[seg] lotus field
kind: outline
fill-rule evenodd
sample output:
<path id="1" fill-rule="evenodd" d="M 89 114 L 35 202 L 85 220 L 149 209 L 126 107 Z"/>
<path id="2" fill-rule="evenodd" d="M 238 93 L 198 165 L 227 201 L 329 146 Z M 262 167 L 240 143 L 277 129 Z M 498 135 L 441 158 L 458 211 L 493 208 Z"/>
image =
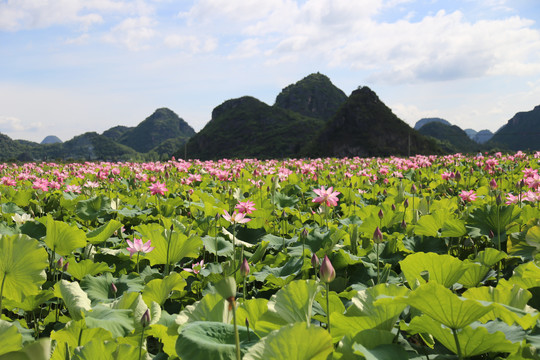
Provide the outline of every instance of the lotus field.
<path id="1" fill-rule="evenodd" d="M 172 161 L 152 163 L 1 164 L 0 281 L 0 360 L 9 359 L 248 359 L 540 359 L 540 174 L 540 152 L 529 154 L 520 153 L 470 157 L 459 154 L 439 157 L 268 160 Z"/>

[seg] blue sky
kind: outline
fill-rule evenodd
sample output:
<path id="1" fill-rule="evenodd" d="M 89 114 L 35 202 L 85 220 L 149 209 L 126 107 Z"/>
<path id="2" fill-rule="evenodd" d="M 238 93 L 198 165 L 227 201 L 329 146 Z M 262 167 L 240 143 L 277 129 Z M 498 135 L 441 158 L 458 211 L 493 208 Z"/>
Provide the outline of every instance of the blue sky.
<path id="1" fill-rule="evenodd" d="M 169 107 L 198 131 L 211 119 L 212 109 L 229 99 L 249 94 L 271 105 L 282 88 L 314 72 L 321 72 L 348 95 L 359 86 L 369 86 L 394 113 L 411 125 L 423 117 L 441 117 L 463 128 L 497 130 L 518 111 L 528 111 L 540 104 L 540 23 L 540 3 L 536 0 L 302 0 L 22 0 L 0 0 L 0 131 L 15 139 L 40 141 L 47 135 L 56 135 L 64 141 L 88 131 L 102 132 L 115 125 L 135 126 L 160 107 Z"/>

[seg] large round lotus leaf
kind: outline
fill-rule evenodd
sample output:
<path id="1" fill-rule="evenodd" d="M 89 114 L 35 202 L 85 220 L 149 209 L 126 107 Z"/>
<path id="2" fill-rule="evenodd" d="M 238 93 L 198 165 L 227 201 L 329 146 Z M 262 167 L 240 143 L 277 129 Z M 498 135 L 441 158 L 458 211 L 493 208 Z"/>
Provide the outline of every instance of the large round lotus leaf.
<path id="1" fill-rule="evenodd" d="M 217 322 L 209 322 L 197 321 L 188 324 L 180 330 L 180 334 L 176 343 L 176 351 L 179 357 L 183 359 L 198 360 L 221 360 L 236 359 L 236 353 L 234 329 L 234 325 Z M 242 354 L 246 352 L 248 348 L 256 343 L 259 339 L 253 331 L 249 330 L 249 340 L 248 337 L 248 329 L 242 326 L 238 326 L 241 350 Z"/>

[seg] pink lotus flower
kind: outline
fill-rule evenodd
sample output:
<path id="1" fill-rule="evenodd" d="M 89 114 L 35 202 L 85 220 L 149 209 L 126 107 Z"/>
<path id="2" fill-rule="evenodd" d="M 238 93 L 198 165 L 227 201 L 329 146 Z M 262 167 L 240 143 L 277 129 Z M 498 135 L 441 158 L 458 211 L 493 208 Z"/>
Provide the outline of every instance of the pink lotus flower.
<path id="1" fill-rule="evenodd" d="M 319 196 L 312 200 L 312 202 L 321 203 L 325 203 L 327 207 L 328 206 L 337 206 L 337 203 L 339 200 L 337 196 L 341 193 L 336 191 L 334 193 L 333 188 L 334 187 L 330 187 L 326 190 L 324 186 L 323 185 L 320 189 L 316 189 L 312 190 Z"/>
<path id="2" fill-rule="evenodd" d="M 258 209 L 255 208 L 255 203 L 249 200 L 248 200 L 244 202 L 240 202 L 234 207 L 241 213 L 250 214 L 254 211 Z"/>
<path id="3" fill-rule="evenodd" d="M 506 200 L 505 204 L 507 205 L 514 204 L 518 203 L 519 199 L 519 197 L 514 195 L 510 193 L 509 192 L 506 196 Z"/>
<path id="4" fill-rule="evenodd" d="M 238 223 L 240 224 L 248 222 L 252 220 L 248 218 L 245 218 L 246 214 L 241 212 L 239 213 L 235 211 L 234 211 L 232 215 L 230 214 L 225 210 L 224 211 L 225 214 L 222 215 L 223 218 L 233 224 Z"/>
<path id="5" fill-rule="evenodd" d="M 142 252 L 143 253 L 148 253 L 155 249 L 156 248 L 151 246 L 151 240 L 148 240 L 144 245 L 142 239 L 134 238 L 134 241 L 127 240 L 129 247 L 125 248 L 130 252 L 130 258 L 136 253 Z"/>
<path id="6" fill-rule="evenodd" d="M 462 190 L 462 191 L 459 195 L 464 202 L 471 202 L 476 200 L 477 196 L 474 192 L 473 190 L 468 191 Z"/>
<path id="7" fill-rule="evenodd" d="M 168 189 L 166 187 L 165 183 L 156 182 L 154 183 L 148 187 L 151 193 L 151 195 L 160 194 L 160 195 L 164 195 L 166 191 L 168 191 Z"/>
<path id="8" fill-rule="evenodd" d="M 201 261 L 193 263 L 191 269 L 189 268 L 183 268 L 184 271 L 190 272 L 195 274 L 199 274 L 202 269 L 204 269 L 204 259 L 201 260 Z"/>

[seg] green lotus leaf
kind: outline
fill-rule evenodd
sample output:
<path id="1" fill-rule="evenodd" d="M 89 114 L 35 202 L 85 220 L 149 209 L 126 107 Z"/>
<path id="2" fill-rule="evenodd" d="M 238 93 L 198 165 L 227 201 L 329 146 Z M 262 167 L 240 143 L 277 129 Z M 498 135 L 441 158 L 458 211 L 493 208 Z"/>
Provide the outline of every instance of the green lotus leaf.
<path id="1" fill-rule="evenodd" d="M 0 237 L 0 283 L 3 287 L 0 290 L 0 311 L 1 307 L 2 298 L 8 299 L 18 302 L 22 302 L 25 296 L 32 295 L 37 295 L 40 291 L 39 287 L 45 282 L 45 275 L 43 271 L 48 266 L 48 256 L 46 250 L 41 246 L 37 240 L 31 238 L 26 235 L 14 235 L 10 236 L 4 235 Z"/>
<path id="2" fill-rule="evenodd" d="M 407 256 L 404 260 L 400 262 L 401 269 L 411 289 L 418 281 L 421 285 L 427 282 L 421 274 L 427 270 L 429 277 L 429 281 L 438 283 L 448 288 L 458 281 L 466 269 L 466 265 L 461 260 L 449 255 L 441 255 L 433 253 L 427 253 L 419 252 Z"/>
<path id="3" fill-rule="evenodd" d="M 347 309 L 346 316 L 364 316 L 377 315 L 381 314 L 381 305 L 377 304 L 375 300 L 382 298 L 389 300 L 392 298 L 406 296 L 410 291 L 407 287 L 392 284 L 379 284 L 375 286 L 364 290 L 359 291 L 352 297 L 351 301 L 352 305 Z M 384 304 L 384 311 L 388 314 L 390 319 L 397 316 L 402 312 L 406 305 L 399 302 L 388 301 L 388 302 Z"/>
<path id="4" fill-rule="evenodd" d="M 100 195 L 89 199 L 79 201 L 76 206 L 75 213 L 80 219 L 87 221 L 95 221 L 98 217 L 102 217 L 112 210 L 109 199 L 104 195 Z"/>
<path id="5" fill-rule="evenodd" d="M 73 355 L 72 360 L 93 360 L 97 359 L 104 360 L 116 360 L 115 352 L 117 348 L 117 344 L 113 342 L 104 342 L 100 339 L 95 339 L 80 348 L 76 348 Z"/>
<path id="6" fill-rule="evenodd" d="M 500 261 L 508 257 L 506 253 L 493 248 L 486 248 L 486 249 L 478 253 L 474 260 L 475 262 L 479 262 L 485 266 L 490 267 L 496 264 Z"/>
<path id="7" fill-rule="evenodd" d="M 397 360 L 405 360 L 409 359 L 408 355 L 404 348 L 400 345 L 396 344 L 386 344 L 380 345 L 376 347 L 370 348 L 364 346 L 360 344 L 353 344 L 354 354 L 363 356 L 367 360 L 384 360 L 388 359 Z"/>
<path id="8" fill-rule="evenodd" d="M 262 338 L 272 331 L 286 324 L 283 319 L 273 312 L 270 312 L 268 308 L 268 300 L 263 298 L 259 299 L 250 299 L 240 303 L 237 309 L 237 320 L 239 324 L 245 324 L 247 319 L 249 323 L 249 328 L 252 329 Z"/>
<path id="9" fill-rule="evenodd" d="M 203 322 L 198 321 L 187 324 L 181 328 L 176 344 L 176 352 L 180 358 L 194 360 L 223 360 L 236 359 L 235 333 L 233 325 L 219 322 Z M 247 349 L 255 344 L 259 339 L 255 333 L 243 326 L 238 326 L 241 352 L 245 354 Z"/>
<path id="10" fill-rule="evenodd" d="M 86 236 L 84 232 L 76 227 L 60 221 L 56 221 L 48 214 L 46 222 L 47 232 L 46 230 L 45 244 L 52 250 L 58 254 L 64 256 L 70 255 L 76 248 L 82 248 L 86 246 Z"/>
<path id="11" fill-rule="evenodd" d="M 136 226 L 136 230 L 142 234 L 144 240 L 151 240 L 151 245 L 156 248 L 145 255 L 152 265 L 167 264 L 174 265 L 185 257 L 194 258 L 199 257 L 199 252 L 203 244 L 202 240 L 197 236 L 188 237 L 184 234 L 174 231 L 166 230 L 158 224 L 153 223 Z"/>
<path id="12" fill-rule="evenodd" d="M 116 231 L 122 227 L 122 223 L 116 220 L 112 219 L 103 225 L 94 229 L 86 234 L 87 239 L 90 243 L 95 245 L 103 242 L 109 239 L 114 233 Z"/>
<path id="13" fill-rule="evenodd" d="M 536 252 L 540 251 L 540 226 L 537 225 L 528 229 L 526 234 L 525 236 L 525 240 L 529 246 L 532 246 L 536 248 Z"/>
<path id="14" fill-rule="evenodd" d="M 107 263 L 103 262 L 95 262 L 89 259 L 83 260 L 76 262 L 75 259 L 70 259 L 68 268 L 67 272 L 77 280 L 81 280 L 87 275 L 93 276 L 102 273 L 115 271 L 115 266 L 109 267 Z"/>
<path id="15" fill-rule="evenodd" d="M 484 327 L 478 327 L 474 328 L 468 326 L 456 331 L 462 357 L 470 357 L 490 352 L 507 352 L 511 353 L 515 351 L 519 348 L 519 343 L 513 343 L 507 339 L 505 334 L 499 331 L 491 333 Z M 456 354 L 458 353 L 455 339 L 452 330 L 433 319 L 425 315 L 424 316 L 416 317 L 412 319 L 409 325 L 409 330 L 415 333 L 428 333 L 432 335 L 442 344 L 448 349 Z"/>
<path id="16" fill-rule="evenodd" d="M 521 211 L 519 207 L 514 205 L 502 206 L 497 210 L 497 206 L 486 205 L 482 208 L 476 208 L 469 216 L 470 218 L 468 222 L 471 226 L 478 228 L 484 235 L 488 235 L 491 230 L 495 235 L 492 241 L 497 241 L 497 234 L 501 233 L 501 240 L 505 239 L 506 230 L 506 226 L 518 219 Z"/>
<path id="17" fill-rule="evenodd" d="M 218 256 L 230 256 L 233 251 L 233 247 L 231 242 L 221 237 L 208 236 L 204 236 L 202 239 L 204 247 L 205 247 L 206 251 L 212 254 L 216 254 L 216 248 Z"/>
<path id="18" fill-rule="evenodd" d="M 322 322 L 326 322 L 326 315 L 329 311 L 330 314 L 336 312 L 341 314 L 345 312 L 346 309 L 342 301 L 339 296 L 335 292 L 331 291 L 329 294 L 328 300 L 329 309 L 327 309 L 326 302 L 326 294 L 320 291 L 315 298 L 316 305 L 320 307 L 320 309 L 317 314 L 314 318 Z M 318 309 L 317 307 L 313 310 Z"/>
<path id="19" fill-rule="evenodd" d="M 467 232 L 464 221 L 457 219 L 449 219 L 444 222 L 444 223 L 441 229 L 441 236 L 444 237 L 459 237 L 463 236 L 468 233 Z"/>
<path id="20" fill-rule="evenodd" d="M 22 348 L 22 336 L 18 331 L 15 325 L 7 321 L 0 319 L 0 355 L 16 351 Z"/>
<path id="21" fill-rule="evenodd" d="M 256 345 L 252 346 L 244 356 L 242 360 L 280 360 L 284 359 L 293 360 L 325 360 L 330 353 L 334 350 L 331 336 L 327 331 L 317 326 L 308 326 L 304 323 L 297 323 L 285 326 L 278 330 L 274 331 L 259 341 Z"/>
<path id="22" fill-rule="evenodd" d="M 22 350 L 9 352 L 2 355 L 0 355 L 0 360 L 50 360 L 51 346 L 51 342 L 49 338 L 42 338 L 24 346 Z"/>
<path id="23" fill-rule="evenodd" d="M 430 282 L 420 286 L 410 293 L 406 301 L 409 305 L 421 311 L 435 320 L 452 329 L 460 329 L 478 320 L 483 316 L 493 310 L 493 305 L 484 305 L 478 301 L 460 298 L 442 285 L 434 282 Z"/>
<path id="24" fill-rule="evenodd" d="M 61 295 L 72 319 L 75 320 L 79 320 L 83 318 L 82 313 L 91 310 L 91 302 L 86 292 L 84 292 L 78 282 L 69 282 L 66 280 L 62 280 L 54 286 L 59 288 Z"/>
<path id="25" fill-rule="evenodd" d="M 232 314 L 228 311 L 228 305 L 225 299 L 221 295 L 212 293 L 207 293 L 201 300 L 196 302 L 192 305 L 186 306 L 186 308 L 182 310 L 175 320 L 176 324 L 181 325 L 191 322 L 198 321 L 206 321 L 230 323 Z"/>
<path id="26" fill-rule="evenodd" d="M 93 304 L 110 302 L 119 297 L 125 293 L 130 291 L 135 292 L 141 291 L 143 289 L 142 280 L 139 276 L 133 274 L 127 275 L 123 275 L 118 279 L 113 277 L 111 273 L 107 272 L 99 276 L 90 276 L 88 275 L 83 278 L 80 284 L 82 288 L 86 291 Z M 114 283 L 117 289 L 116 294 L 114 293 L 111 284 Z"/>
<path id="27" fill-rule="evenodd" d="M 304 322 L 308 325 L 311 321 L 311 317 L 314 298 L 320 290 L 319 284 L 313 280 L 297 280 L 290 283 L 278 291 L 269 303 L 269 307 L 288 323 Z"/>
<path id="28" fill-rule="evenodd" d="M 143 315 L 146 311 L 148 307 L 143 300 L 141 294 L 136 292 L 127 292 L 122 295 L 120 299 L 112 304 L 112 309 L 131 309 L 132 311 L 133 324 L 136 330 L 140 330 L 142 328 L 141 319 Z M 154 321 L 154 317 L 152 315 L 152 321 Z"/>
<path id="29" fill-rule="evenodd" d="M 436 237 L 440 236 L 440 231 L 445 223 L 446 217 L 442 217 L 443 212 L 435 212 L 432 214 L 423 216 L 419 219 L 417 224 L 414 228 L 414 234 L 420 235 Z"/>
<path id="30" fill-rule="evenodd" d="M 102 328 L 112 333 L 114 337 L 120 337 L 124 336 L 134 329 L 132 314 L 132 310 L 120 309 L 112 309 L 99 304 L 90 311 L 86 313 L 86 325 L 90 328 Z"/>
<path id="31" fill-rule="evenodd" d="M 536 324 L 536 320 L 540 317 L 540 313 L 537 312 L 533 313 L 526 312 L 526 305 L 533 295 L 528 291 L 508 282 L 500 282 L 496 288 L 490 287 L 482 287 L 469 289 L 462 294 L 464 298 L 472 299 L 481 301 L 492 302 L 494 306 L 492 311 L 484 315 L 479 321 L 484 323 L 490 320 L 500 319 L 509 325 L 515 323 L 519 324 L 522 328 L 526 329 L 530 328 Z"/>
<path id="32" fill-rule="evenodd" d="M 171 326 L 167 327 L 167 326 L 160 324 L 154 324 L 148 328 L 145 332 L 148 336 L 152 336 L 158 339 L 163 345 L 163 351 L 171 358 L 178 357 L 175 346 L 178 336 L 178 332 L 175 326 Z"/>
<path id="33" fill-rule="evenodd" d="M 524 263 L 517 266 L 514 270 L 514 275 L 508 280 L 512 283 L 516 284 L 525 289 L 527 289 L 540 286 L 540 267 L 531 261 L 531 262 Z"/>
<path id="34" fill-rule="evenodd" d="M 361 331 L 354 336 L 349 334 L 344 336 L 339 343 L 337 351 L 342 354 L 344 359 L 354 359 L 359 357 L 354 354 L 353 345 L 356 343 L 364 346 L 369 349 L 375 348 L 380 345 L 392 344 L 395 336 L 392 332 L 384 330 L 370 329 Z"/>
<path id="35" fill-rule="evenodd" d="M 36 295 L 30 295 L 26 296 L 22 302 L 15 301 L 6 299 L 2 302 L 4 303 L 6 308 L 11 309 L 15 309 L 15 308 L 23 310 L 26 312 L 30 312 L 54 297 L 56 297 L 51 289 L 46 290 L 42 290 Z"/>
<path id="36" fill-rule="evenodd" d="M 143 299 L 148 306 L 150 306 L 153 300 L 160 305 L 163 305 L 164 303 L 170 296 L 172 291 L 182 291 L 186 285 L 186 280 L 182 278 L 181 274 L 175 273 L 171 273 L 171 274 L 162 279 L 155 279 L 150 281 L 145 287 L 142 295 Z"/>
<path id="37" fill-rule="evenodd" d="M 87 328 L 85 320 L 80 320 L 68 322 L 64 328 L 60 330 L 51 332 L 51 339 L 56 341 L 56 345 L 52 355 L 51 360 L 63 360 L 67 358 L 66 349 L 66 344 L 72 354 L 74 348 L 79 346 L 83 346 L 94 339 L 99 339 L 104 342 L 112 339 L 112 334 L 108 331 L 102 328 Z"/>
<path id="38" fill-rule="evenodd" d="M 477 287 L 483 279 L 484 280 L 486 276 L 490 270 L 490 267 L 477 263 L 469 261 L 470 260 L 465 260 L 464 264 L 466 265 L 465 270 L 463 274 L 458 281 L 461 284 L 467 288 Z"/>

